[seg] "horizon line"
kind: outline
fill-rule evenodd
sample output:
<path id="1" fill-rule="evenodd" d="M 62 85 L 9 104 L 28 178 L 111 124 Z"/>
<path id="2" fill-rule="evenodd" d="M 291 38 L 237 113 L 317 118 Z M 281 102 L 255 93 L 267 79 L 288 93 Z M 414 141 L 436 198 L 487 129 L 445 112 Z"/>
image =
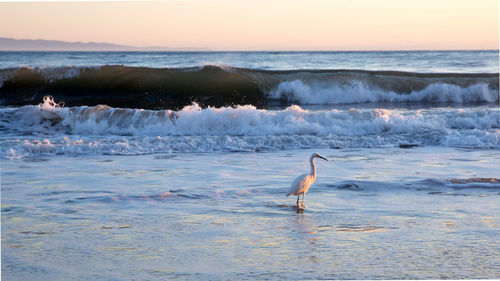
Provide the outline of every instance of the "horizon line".
<path id="1" fill-rule="evenodd" d="M 68 41 L 57 39 L 41 39 L 43 38 L 30 39 L 24 38 L 20 39 L 12 37 L 0 36 L 0 39 L 4 39 L 16 41 L 49 41 L 67 44 L 80 44 L 89 45 L 93 44 L 102 45 L 115 45 L 99 50 L 98 47 L 94 50 L 78 49 L 78 47 L 72 50 L 63 47 L 59 50 L 48 47 L 44 50 L 43 47 L 39 49 L 35 48 L 30 50 L 8 49 L 8 46 L 5 50 L 0 49 L 0 51 L 11 52 L 85 52 L 383 52 L 434 51 L 499 51 L 500 48 L 483 48 L 485 49 L 477 48 L 466 49 L 460 48 L 452 48 L 448 49 L 442 48 L 438 48 L 434 49 L 430 48 L 416 49 L 392 48 L 342 49 L 259 49 L 242 49 L 238 50 L 232 49 L 216 49 L 208 47 L 199 47 L 189 46 L 179 47 L 157 46 L 137 46 L 118 43 L 94 41 Z"/>
<path id="2" fill-rule="evenodd" d="M 12 49 L 0 50 L 0 52 L 201 52 L 270 52 L 424 52 L 433 51 L 437 52 L 441 51 L 445 52 L 450 51 L 500 51 L 500 49 L 341 49 L 337 50 L 329 49 L 311 49 L 289 50 L 284 49 L 274 50 L 268 50 L 264 49 L 260 50 L 212 50 L 208 48 L 198 47 L 192 47 L 194 49 L 209 49 L 207 50 L 189 50 L 191 47 L 182 48 L 172 47 L 165 47 L 166 49 L 170 48 L 173 50 L 146 50 L 151 47 L 140 47 L 134 48 L 135 49 L 129 50 L 83 50 L 35 50 L 37 49 L 29 50 L 18 50 Z M 187 50 L 180 50 L 185 49 Z"/>

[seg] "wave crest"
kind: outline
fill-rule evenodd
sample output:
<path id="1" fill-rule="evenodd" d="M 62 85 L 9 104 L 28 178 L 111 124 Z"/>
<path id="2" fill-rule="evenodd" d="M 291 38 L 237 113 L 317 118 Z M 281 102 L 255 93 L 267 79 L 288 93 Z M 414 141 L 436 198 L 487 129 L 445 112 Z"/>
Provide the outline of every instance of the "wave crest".
<path id="1" fill-rule="evenodd" d="M 269 97 L 273 99 L 279 99 L 301 104 L 342 104 L 375 103 L 385 102 L 394 103 L 476 103 L 485 102 L 490 103 L 497 102 L 499 98 L 498 90 L 490 89 L 487 83 L 480 83 L 465 87 L 444 83 L 434 83 L 427 86 L 421 90 L 414 90 L 407 94 L 399 94 L 393 91 L 387 91 L 377 88 L 372 88 L 363 82 L 357 81 L 347 84 L 316 82 L 305 83 L 299 80 L 281 82 L 275 89 L 270 91 Z"/>
<path id="2" fill-rule="evenodd" d="M 210 65 L 202 67 L 171 69 L 107 65 L 100 67 L 21 68 L 17 69 L 0 69 L 0 101 L 5 105 L 19 105 L 36 104 L 46 95 L 51 95 L 71 106 L 106 104 L 113 107 L 124 107 L 154 109 L 170 109 L 179 110 L 195 101 L 203 107 L 213 106 L 218 107 L 249 104 L 262 108 L 278 99 L 287 104 L 292 102 L 302 104 L 344 104 L 388 102 L 397 103 L 471 103 L 476 102 L 491 103 L 499 101 L 499 74 L 487 73 L 419 73 L 384 71 L 342 70 L 306 70 L 270 71 Z"/>

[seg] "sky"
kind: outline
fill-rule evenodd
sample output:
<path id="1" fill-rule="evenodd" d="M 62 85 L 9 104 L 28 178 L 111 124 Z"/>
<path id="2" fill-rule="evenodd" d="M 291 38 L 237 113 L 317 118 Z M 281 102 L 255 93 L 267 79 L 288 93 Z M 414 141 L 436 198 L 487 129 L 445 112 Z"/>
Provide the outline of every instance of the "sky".
<path id="1" fill-rule="evenodd" d="M 144 47 L 149 46 L 207 48 L 214 50 L 411 50 L 499 49 L 499 0 L 493 0 L 277 0 L 232 0 L 146 1 L 86 1 L 80 2 L 58 1 L 46 2 L 0 1 L 0 36 L 18 39 L 40 39 L 89 42 L 103 42 Z"/>

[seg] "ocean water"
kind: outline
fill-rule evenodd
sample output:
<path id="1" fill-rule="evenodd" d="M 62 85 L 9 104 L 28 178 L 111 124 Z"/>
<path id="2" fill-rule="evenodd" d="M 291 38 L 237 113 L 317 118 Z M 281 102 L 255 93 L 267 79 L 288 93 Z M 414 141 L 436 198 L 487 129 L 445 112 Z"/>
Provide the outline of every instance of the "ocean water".
<path id="1" fill-rule="evenodd" d="M 184 68 L 197 67 L 205 65 L 215 65 L 264 70 L 296 70 L 339 69 L 384 70 L 432 73 L 498 73 L 499 67 L 498 50 L 489 50 L 485 51 L 377 51 L 301 52 L 0 52 L 0 68 L 37 67 L 45 68 L 66 67 L 71 66 L 82 67 L 112 65 L 120 65 L 136 67 L 167 68 Z"/>
<path id="2" fill-rule="evenodd" d="M 2 229 L 2 278 L 8 280 L 140 280 L 359 279 L 455 279 L 498 278 L 500 274 L 500 244 L 497 238 L 500 228 L 500 119 L 498 81 L 498 51 L 425 51 L 417 52 L 113 53 L 74 53 L 0 52 L 1 87 L 0 134 Z M 216 80 L 215 92 L 230 100 L 246 89 L 258 89 L 260 97 L 230 106 L 217 106 L 195 101 L 180 107 L 165 103 L 145 109 L 138 106 L 143 99 L 132 95 L 126 108 L 101 104 L 97 98 L 78 100 L 78 88 L 111 89 L 104 94 L 119 100 L 122 91 L 133 88 L 161 97 L 179 76 L 186 82 L 173 90 L 190 95 L 190 85 Z M 285 196 L 295 177 L 310 170 L 308 157 L 316 151 L 330 161 L 316 160 L 318 177 L 306 196 L 306 209 L 297 210 L 294 197 Z M 17 98 L 30 102 L 25 105 L 14 104 Z M 126 81 L 126 88 L 114 81 Z"/>

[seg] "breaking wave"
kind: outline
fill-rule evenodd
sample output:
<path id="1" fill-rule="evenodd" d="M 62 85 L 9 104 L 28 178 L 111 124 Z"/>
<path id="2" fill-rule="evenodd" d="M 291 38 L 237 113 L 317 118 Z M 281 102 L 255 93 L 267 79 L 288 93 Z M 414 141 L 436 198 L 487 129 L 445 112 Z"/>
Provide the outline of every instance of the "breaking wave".
<path id="1" fill-rule="evenodd" d="M 178 110 L 195 102 L 204 107 L 212 106 L 219 107 L 250 104 L 260 108 L 277 101 L 283 105 L 296 104 L 346 104 L 387 102 L 394 103 L 494 103 L 499 101 L 499 73 L 420 73 L 388 71 L 340 70 L 307 70 L 271 71 L 210 65 L 201 67 L 183 68 L 155 68 L 108 65 L 99 67 L 18 68 L 0 70 L 0 102 L 4 105 L 23 105 L 39 103 L 45 95 L 51 95 L 71 106 L 106 104 L 113 107 Z"/>
<path id="2" fill-rule="evenodd" d="M 368 85 L 357 81 L 348 85 L 344 85 L 333 83 L 318 83 L 306 84 L 300 80 L 294 80 L 280 83 L 277 88 L 270 92 L 270 98 L 281 99 L 302 104 L 342 104 L 375 103 L 385 102 L 394 103 L 480 103 L 482 102 L 493 103 L 498 101 L 498 91 L 490 90 L 488 83 L 479 83 L 464 87 L 452 84 L 444 83 L 434 83 L 427 86 L 421 90 L 413 90 L 407 94 L 399 94 L 393 91 L 387 91 L 380 89 L 373 89 Z"/>
<path id="3" fill-rule="evenodd" d="M 134 154 L 165 152 L 261 151 L 308 148 L 385 147 L 406 147 L 434 145 L 441 146 L 480 148 L 500 148 L 500 113 L 497 109 L 485 107 L 478 109 L 445 108 L 426 110 L 351 109 L 341 110 L 334 109 L 310 111 L 294 105 L 282 110 L 271 110 L 259 109 L 251 105 L 216 108 L 203 108 L 196 104 L 189 105 L 180 110 L 151 110 L 115 108 L 103 105 L 95 106 L 63 107 L 48 96 L 43 103 L 37 106 L 27 106 L 0 109 L 0 134 L 9 137 L 2 141 L 2 152 L 4 156 L 48 154 Z"/>

